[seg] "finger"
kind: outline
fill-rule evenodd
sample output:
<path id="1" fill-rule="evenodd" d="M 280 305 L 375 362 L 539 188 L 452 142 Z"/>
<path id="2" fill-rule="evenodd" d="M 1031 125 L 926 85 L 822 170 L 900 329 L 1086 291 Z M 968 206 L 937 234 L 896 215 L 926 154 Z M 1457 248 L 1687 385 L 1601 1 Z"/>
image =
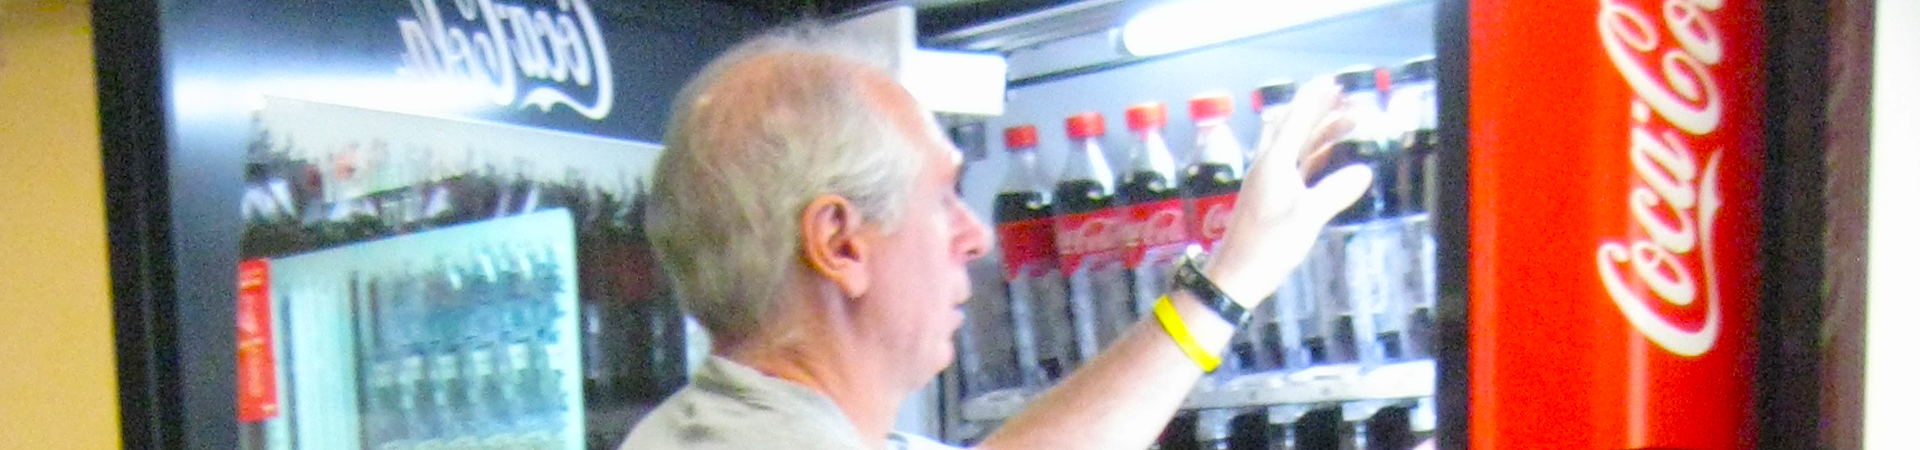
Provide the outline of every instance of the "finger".
<path id="1" fill-rule="evenodd" d="M 1321 76 L 1307 82 L 1289 106 L 1289 113 L 1273 115 L 1273 120 L 1263 124 L 1261 147 L 1256 147 L 1262 154 L 1282 152 L 1281 160 L 1296 161 L 1301 150 L 1299 146 L 1324 119 L 1327 115 L 1340 107 L 1339 89 L 1330 76 Z"/>
<path id="2" fill-rule="evenodd" d="M 1273 142 L 1278 135 L 1281 126 L 1290 115 L 1286 108 L 1268 108 L 1259 115 L 1261 124 L 1260 133 L 1257 139 L 1255 149 L 1257 154 L 1263 154 L 1273 147 Z"/>
<path id="3" fill-rule="evenodd" d="M 1316 182 L 1324 175 L 1322 172 L 1333 154 L 1335 143 L 1325 143 L 1306 155 L 1300 163 L 1299 171 L 1302 175 L 1305 182 Z"/>
<path id="4" fill-rule="evenodd" d="M 1354 204 L 1371 185 L 1374 177 L 1371 169 L 1363 165 L 1353 165 L 1338 170 L 1310 188 L 1302 200 L 1296 215 L 1303 220 L 1309 220 L 1316 228 L 1325 224 L 1336 214 Z"/>
<path id="5" fill-rule="evenodd" d="M 1301 148 L 1309 152 L 1300 156 L 1302 160 L 1323 148 L 1329 147 L 1339 140 L 1350 134 L 1355 127 L 1355 122 L 1343 112 L 1336 112 L 1328 116 L 1315 130 L 1311 138 L 1304 142 Z"/>

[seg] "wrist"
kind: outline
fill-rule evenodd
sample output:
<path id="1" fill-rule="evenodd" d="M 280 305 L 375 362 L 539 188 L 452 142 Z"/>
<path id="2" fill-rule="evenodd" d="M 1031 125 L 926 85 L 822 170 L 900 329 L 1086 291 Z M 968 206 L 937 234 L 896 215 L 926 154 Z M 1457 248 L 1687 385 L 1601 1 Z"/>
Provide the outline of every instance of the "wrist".
<path id="1" fill-rule="evenodd" d="M 1219 260 L 1208 260 L 1201 268 L 1202 274 L 1232 300 L 1249 310 L 1257 308 L 1265 299 L 1268 295 L 1259 293 L 1257 289 L 1249 287 L 1248 277 L 1241 272 L 1222 265 Z"/>
<path id="2" fill-rule="evenodd" d="M 1217 355 L 1226 347 L 1238 330 L 1236 324 L 1230 322 L 1205 305 L 1203 301 L 1186 291 L 1177 290 L 1167 295 L 1170 300 L 1196 341 Z"/>

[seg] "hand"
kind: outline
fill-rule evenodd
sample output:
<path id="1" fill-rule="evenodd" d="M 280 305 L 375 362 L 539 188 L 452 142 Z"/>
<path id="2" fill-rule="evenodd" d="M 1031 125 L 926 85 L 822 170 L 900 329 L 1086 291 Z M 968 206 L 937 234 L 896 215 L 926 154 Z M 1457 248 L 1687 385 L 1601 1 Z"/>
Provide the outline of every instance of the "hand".
<path id="1" fill-rule="evenodd" d="M 1287 276 L 1305 257 L 1327 221 L 1356 201 L 1372 182 L 1371 170 L 1362 165 L 1342 168 L 1308 188 L 1301 171 L 1318 170 L 1335 143 L 1354 126 L 1342 116 L 1341 93 L 1330 77 L 1321 77 L 1307 83 L 1297 95 L 1288 114 L 1265 117 L 1255 159 L 1251 164 L 1228 222 L 1228 229 L 1202 271 L 1233 299 L 1251 310 L 1277 289 Z"/>

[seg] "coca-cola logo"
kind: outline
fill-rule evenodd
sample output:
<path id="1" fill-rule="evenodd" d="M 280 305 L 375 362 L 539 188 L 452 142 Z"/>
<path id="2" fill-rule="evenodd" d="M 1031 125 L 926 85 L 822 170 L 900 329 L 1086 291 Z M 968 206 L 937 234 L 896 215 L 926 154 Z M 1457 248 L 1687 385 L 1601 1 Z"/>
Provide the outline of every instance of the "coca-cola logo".
<path id="1" fill-rule="evenodd" d="M 1202 239 L 1209 241 L 1216 241 L 1223 238 L 1227 229 L 1229 218 L 1234 205 L 1230 202 L 1223 202 L 1210 205 L 1202 212 L 1201 229 Z"/>
<path id="2" fill-rule="evenodd" d="M 593 12 L 584 0 L 554 0 L 555 9 L 549 10 L 490 0 L 451 0 L 460 23 L 448 23 L 438 0 L 410 0 L 415 15 L 397 20 L 407 50 L 403 64 L 407 74 L 464 88 L 501 106 L 533 106 L 549 112 L 555 104 L 565 106 L 592 120 L 605 119 L 613 106 L 613 77 L 605 41 Z M 592 93 L 591 101 L 577 100 L 570 92 Z"/>
<path id="3" fill-rule="evenodd" d="M 1132 223 L 1125 232 L 1125 245 L 1129 247 L 1150 247 L 1186 242 L 1184 215 L 1178 200 L 1168 203 L 1141 207 L 1153 209 L 1149 211 L 1144 211 L 1135 214 L 1146 214 L 1145 218 Z"/>
<path id="4" fill-rule="evenodd" d="M 1117 249 L 1121 243 L 1123 226 L 1118 218 L 1110 215 L 1086 217 L 1077 224 L 1070 223 L 1060 231 L 1059 245 L 1061 254 L 1075 256 Z"/>
<path id="5" fill-rule="evenodd" d="M 1712 350 L 1722 329 L 1723 315 L 1713 243 L 1714 220 L 1723 204 L 1718 176 L 1722 152 L 1717 132 L 1724 114 L 1724 101 L 1718 84 L 1710 71 L 1724 56 L 1721 38 L 1708 13 L 1718 9 L 1724 0 L 1665 0 L 1659 28 L 1646 12 L 1617 0 L 1601 0 L 1598 24 L 1602 45 L 1611 62 L 1636 95 L 1631 101 L 1628 155 L 1635 174 L 1634 183 L 1625 199 L 1637 237 L 1604 239 L 1595 251 L 1599 276 L 1607 292 L 1629 323 L 1651 342 L 1676 355 L 1694 357 Z M 1697 325 L 1686 324 L 1657 310 L 1647 294 L 1672 307 L 1691 307 L 1704 296 L 1704 314 Z M 1716 147 L 1702 164 L 1693 149 L 1696 143 Z M 1673 36 L 1673 46 L 1662 45 L 1662 29 Z"/>

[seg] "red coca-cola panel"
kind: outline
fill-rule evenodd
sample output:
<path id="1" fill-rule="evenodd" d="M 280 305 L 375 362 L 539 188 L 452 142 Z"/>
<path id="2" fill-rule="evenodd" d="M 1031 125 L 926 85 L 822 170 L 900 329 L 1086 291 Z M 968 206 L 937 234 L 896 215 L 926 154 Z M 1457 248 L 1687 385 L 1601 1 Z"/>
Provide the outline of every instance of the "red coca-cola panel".
<path id="1" fill-rule="evenodd" d="M 1185 202 L 1177 197 L 1167 200 L 1136 205 L 1127 208 L 1127 223 L 1123 244 L 1126 248 L 1125 263 L 1128 268 L 1137 268 L 1143 263 L 1159 264 L 1172 261 L 1147 261 L 1149 255 L 1161 258 L 1176 257 L 1188 242 L 1188 224 L 1185 217 Z M 1158 251 L 1168 249 L 1172 251 Z"/>
<path id="2" fill-rule="evenodd" d="M 1009 280 L 1023 277 L 1044 275 L 1057 259 L 1055 248 L 1053 221 L 1049 218 L 1040 218 L 996 225 L 996 231 L 1004 260 L 1003 269 Z"/>
<path id="3" fill-rule="evenodd" d="M 1711 449 L 1749 448 L 1755 435 L 1751 378 L 1754 367 L 1761 173 L 1762 12 L 1755 0 L 1582 0 L 1555 2 L 1470 1 L 1468 71 L 1470 439 L 1475 449 L 1626 448 Z"/>
<path id="4" fill-rule="evenodd" d="M 1103 269 L 1102 264 L 1122 264 L 1124 245 L 1126 221 L 1123 210 L 1110 208 L 1058 217 L 1056 225 L 1056 243 L 1063 273 L 1071 274 L 1080 269 L 1083 264 L 1095 263 L 1094 269 Z"/>
<path id="5" fill-rule="evenodd" d="M 1193 217 L 1189 222 L 1192 226 L 1191 232 L 1195 240 L 1199 242 L 1205 250 L 1212 251 L 1215 244 L 1224 238 L 1228 221 L 1237 197 L 1237 192 L 1217 195 L 1201 197 L 1194 200 Z"/>
<path id="6" fill-rule="evenodd" d="M 267 260 L 250 260 L 240 263 L 238 273 L 238 300 L 236 306 L 237 378 L 238 420 L 245 422 L 262 421 L 278 415 L 277 386 L 271 324 L 272 320 L 269 269 Z"/>

